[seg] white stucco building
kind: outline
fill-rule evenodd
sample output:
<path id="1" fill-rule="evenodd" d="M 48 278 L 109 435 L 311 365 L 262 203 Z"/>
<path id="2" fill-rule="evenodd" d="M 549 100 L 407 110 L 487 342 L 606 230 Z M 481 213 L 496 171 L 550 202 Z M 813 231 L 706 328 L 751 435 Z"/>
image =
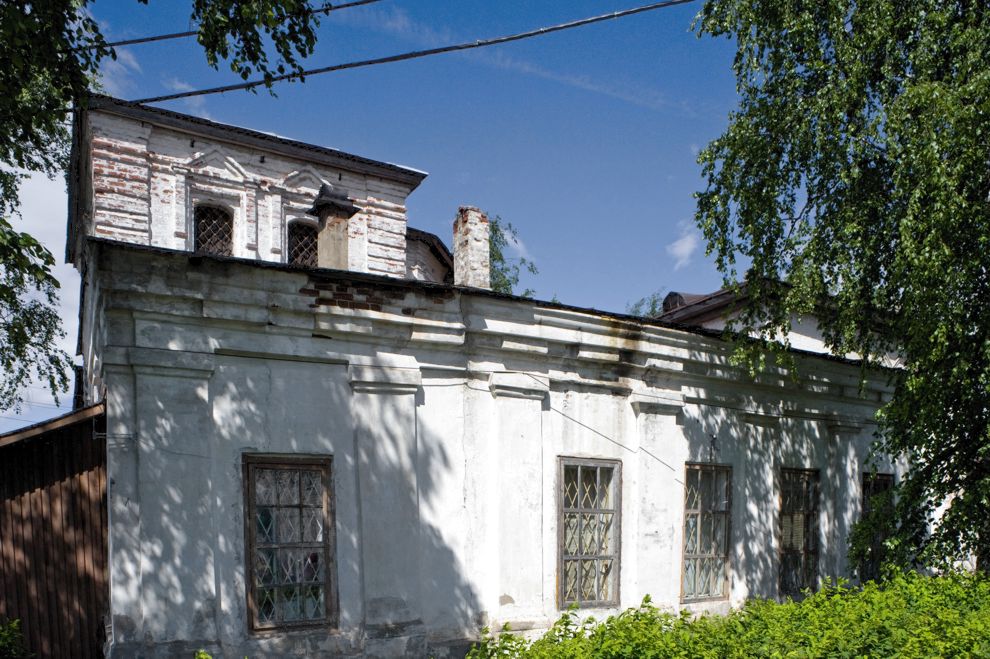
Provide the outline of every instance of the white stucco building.
<path id="1" fill-rule="evenodd" d="M 422 172 L 165 111 L 98 97 L 76 119 L 69 255 L 83 276 L 81 349 L 86 402 L 106 401 L 110 590 L 108 653 L 113 656 L 188 656 L 200 646 L 219 656 L 445 656 L 463 653 L 482 626 L 545 629 L 572 603 L 598 616 L 636 605 L 648 594 L 662 607 L 725 611 L 751 597 L 779 597 L 829 576 L 848 576 L 847 536 L 859 513 L 875 410 L 888 393 L 882 380 L 861 385 L 858 364 L 799 352 L 797 377 L 771 368 L 754 382 L 728 362 L 730 349 L 717 332 L 491 293 L 488 283 L 487 219 L 473 208 L 457 211 L 451 254 L 439 238 L 407 227 L 405 201 L 425 176 Z"/>

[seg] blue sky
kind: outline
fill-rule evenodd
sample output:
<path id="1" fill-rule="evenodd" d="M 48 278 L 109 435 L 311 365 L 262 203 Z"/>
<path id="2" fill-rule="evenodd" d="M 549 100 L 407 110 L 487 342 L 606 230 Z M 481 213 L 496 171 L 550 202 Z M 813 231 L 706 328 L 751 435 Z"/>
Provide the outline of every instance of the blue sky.
<path id="1" fill-rule="evenodd" d="M 278 84 L 276 94 L 239 92 L 164 103 L 164 107 L 426 170 L 430 175 L 408 200 L 409 225 L 436 233 L 449 244 L 452 221 L 458 205 L 475 205 L 514 224 L 521 240 L 518 251 L 536 262 L 540 274 L 525 277 L 520 286 L 535 289 L 537 298 L 612 311 L 624 311 L 630 302 L 658 290 L 705 292 L 719 288 L 721 280 L 693 223 L 694 195 L 703 185 L 696 152 L 723 131 L 737 99 L 731 70 L 732 42 L 696 37 L 689 28 L 700 1 L 491 48 L 311 77 L 304 83 Z M 638 2 L 572 0 L 568 2 L 385 0 L 376 4 L 338 11 L 323 19 L 316 52 L 306 64 L 313 67 L 502 35 L 636 6 Z M 238 81 L 225 69 L 211 70 L 194 39 L 125 47 L 104 68 L 105 91 L 128 100 Z M 175 0 L 95 0 L 90 9 L 110 40 L 190 29 L 188 3 Z M 24 197 L 24 228 L 50 236 L 50 247 L 60 258 L 64 208 L 61 182 L 32 181 Z M 74 348 L 76 281 L 63 268 L 67 346 Z M 57 413 L 41 390 L 33 390 L 24 417 L 29 422 Z M 0 417 L 0 431 L 17 422 Z"/>

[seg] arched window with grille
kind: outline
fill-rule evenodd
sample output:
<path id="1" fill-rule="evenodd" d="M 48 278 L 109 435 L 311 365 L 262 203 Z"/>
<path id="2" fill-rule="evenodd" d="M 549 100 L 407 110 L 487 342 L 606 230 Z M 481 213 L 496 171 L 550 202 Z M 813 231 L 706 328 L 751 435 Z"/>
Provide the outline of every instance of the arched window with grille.
<path id="1" fill-rule="evenodd" d="M 294 221 L 289 223 L 288 230 L 288 262 L 293 265 L 317 268 L 317 229 L 313 224 L 302 221 Z"/>
<path id="2" fill-rule="evenodd" d="M 194 210 L 195 238 L 195 252 L 205 252 L 222 256 L 233 256 L 233 217 L 230 211 L 220 207 L 205 205 L 197 205 Z"/>

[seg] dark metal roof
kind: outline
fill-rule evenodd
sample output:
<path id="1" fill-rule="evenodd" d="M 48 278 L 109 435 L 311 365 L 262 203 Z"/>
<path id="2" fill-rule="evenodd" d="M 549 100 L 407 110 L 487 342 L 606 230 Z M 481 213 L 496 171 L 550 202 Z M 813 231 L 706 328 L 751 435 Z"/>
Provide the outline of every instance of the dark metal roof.
<path id="1" fill-rule="evenodd" d="M 224 124 L 169 110 L 134 103 L 103 95 L 93 95 L 84 101 L 84 110 L 107 112 L 239 145 L 258 148 L 296 158 L 403 183 L 415 189 L 426 177 L 426 173 L 413 169 L 370 159 L 334 149 L 315 145 L 245 128 Z"/>
<path id="2" fill-rule="evenodd" d="M 657 317 L 663 320 L 686 324 L 699 324 L 723 314 L 743 298 L 733 290 L 726 287 L 710 294 L 692 294 L 672 292 L 667 295 L 663 302 L 663 312 Z"/>

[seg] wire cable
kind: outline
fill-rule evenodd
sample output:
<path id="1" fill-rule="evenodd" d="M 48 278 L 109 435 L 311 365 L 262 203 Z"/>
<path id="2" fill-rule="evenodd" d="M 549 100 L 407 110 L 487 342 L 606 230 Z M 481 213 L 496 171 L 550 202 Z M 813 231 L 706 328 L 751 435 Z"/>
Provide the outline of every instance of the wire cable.
<path id="1" fill-rule="evenodd" d="M 349 62 L 223 86 L 187 91 L 135 100 L 132 103 L 154 103 L 191 97 L 251 89 L 263 85 L 269 86 L 273 83 L 327 73 L 415 59 L 440 54 L 474 49 L 512 42 L 650 11 L 693 2 L 695 0 L 667 0 L 642 6 L 540 28 L 516 34 L 422 50 L 412 51 L 395 55 Z"/>
<path id="2" fill-rule="evenodd" d="M 76 52 L 87 50 L 92 50 L 102 47 L 108 47 L 112 48 L 142 44 L 174 39 L 191 37 L 199 34 L 198 30 L 187 31 L 121 40 L 112 42 L 108 42 L 102 45 L 95 44 L 76 47 L 71 51 Z M 371 4 L 382 0 L 354 0 L 354 1 L 337 4 L 325 3 L 319 8 L 314 8 L 307 10 L 306 14 L 327 14 L 338 10 Z"/>

